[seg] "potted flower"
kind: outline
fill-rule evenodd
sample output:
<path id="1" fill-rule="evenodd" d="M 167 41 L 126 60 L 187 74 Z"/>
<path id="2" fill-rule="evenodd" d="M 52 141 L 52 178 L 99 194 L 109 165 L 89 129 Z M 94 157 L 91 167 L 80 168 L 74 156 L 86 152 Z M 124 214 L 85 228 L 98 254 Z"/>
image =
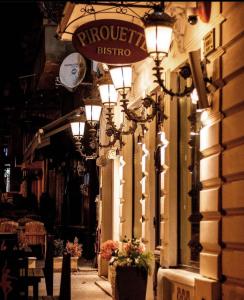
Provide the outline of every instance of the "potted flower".
<path id="1" fill-rule="evenodd" d="M 59 238 L 58 239 L 54 239 L 53 244 L 53 256 L 54 254 L 53 263 L 53 267 L 54 271 L 56 271 L 60 272 L 62 268 L 63 254 L 65 248 L 64 245 L 64 240 L 63 240 Z"/>
<path id="2" fill-rule="evenodd" d="M 62 257 L 63 256 L 64 248 L 64 241 L 62 239 L 58 238 L 59 239 L 54 239 L 53 243 L 54 249 L 53 248 L 54 252 L 54 257 L 60 257 L 60 256 Z"/>
<path id="3" fill-rule="evenodd" d="M 71 271 L 77 271 L 78 269 L 78 259 L 81 257 L 82 253 L 82 245 L 78 243 L 78 239 L 79 238 L 75 237 L 73 242 L 67 241 L 65 247 L 64 246 L 64 241 L 60 239 L 58 239 L 54 240 L 54 270 L 59 271 L 61 271 L 62 267 L 62 263 L 63 253 L 65 252 L 70 253 L 71 257 Z"/>
<path id="4" fill-rule="evenodd" d="M 121 249 L 119 249 L 118 242 L 111 241 L 107 241 L 101 245 L 101 257 L 109 261 L 110 265 L 112 265 L 115 269 L 115 282 L 111 282 L 113 294 L 113 298 L 117 300 L 122 299 L 138 299 L 142 300 L 146 298 L 146 294 L 147 276 L 151 269 L 151 265 L 153 258 L 153 256 L 151 252 L 145 250 L 145 246 L 141 240 L 133 238 L 134 239 L 125 239 L 123 240 Z M 113 284 L 115 288 L 113 292 Z"/>

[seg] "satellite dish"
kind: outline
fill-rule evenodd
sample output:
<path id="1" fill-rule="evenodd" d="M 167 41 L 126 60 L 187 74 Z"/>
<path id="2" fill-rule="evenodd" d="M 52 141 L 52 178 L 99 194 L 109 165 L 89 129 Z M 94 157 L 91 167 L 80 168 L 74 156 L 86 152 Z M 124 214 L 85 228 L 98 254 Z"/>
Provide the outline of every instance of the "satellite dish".
<path id="1" fill-rule="evenodd" d="M 86 63 L 84 57 L 80 54 L 81 53 L 75 52 L 67 56 L 63 61 L 60 68 L 59 75 L 61 84 L 65 87 L 70 91 L 72 91 L 83 81 L 86 71 Z"/>

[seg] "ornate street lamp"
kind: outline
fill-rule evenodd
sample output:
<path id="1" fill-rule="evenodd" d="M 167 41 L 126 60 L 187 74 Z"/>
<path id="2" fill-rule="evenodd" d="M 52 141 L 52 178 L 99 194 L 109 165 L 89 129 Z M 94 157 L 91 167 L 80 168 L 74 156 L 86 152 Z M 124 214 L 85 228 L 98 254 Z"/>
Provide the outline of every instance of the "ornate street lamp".
<path id="1" fill-rule="evenodd" d="M 99 123 L 102 107 L 100 103 L 101 102 L 96 99 L 87 99 L 83 102 L 85 102 L 85 109 L 86 119 L 88 123 L 92 126 L 94 126 L 98 123 Z"/>
<path id="2" fill-rule="evenodd" d="M 145 27 L 144 32 L 145 30 L 145 36 L 148 54 L 156 61 L 162 61 L 163 58 L 168 55 L 169 49 L 171 44 L 174 21 L 176 20 L 164 12 L 162 6 L 157 6 L 152 14 L 146 15 L 144 22 Z"/>
<path id="3" fill-rule="evenodd" d="M 87 99 L 83 101 L 85 102 L 85 110 L 86 118 L 87 122 L 90 126 L 88 130 L 89 140 L 89 146 L 93 149 L 98 149 L 97 125 L 98 125 L 100 118 L 102 107 L 100 101 L 99 101 L 96 99 Z"/>
<path id="4" fill-rule="evenodd" d="M 114 146 L 118 140 L 120 144 L 120 149 L 124 144 L 122 137 L 124 135 L 128 135 L 134 133 L 136 129 L 136 124 L 134 121 L 128 130 L 123 130 L 124 124 L 121 125 L 119 129 L 115 124 L 113 119 L 114 115 L 113 112 L 113 108 L 117 103 L 118 95 L 110 76 L 106 71 L 102 79 L 98 80 L 98 87 L 103 104 L 106 109 L 106 118 L 108 127 L 106 130 L 106 135 L 111 138 L 112 137 L 114 138 L 105 145 L 99 144 L 100 147 L 108 148 Z M 130 75 L 131 76 L 129 68 L 125 68 L 126 71 L 124 72 L 123 68 L 119 68 L 119 70 L 113 73 L 117 81 L 117 86 L 123 94 L 125 91 L 123 83 L 119 83 L 119 79 L 122 79 L 117 75 L 121 75 L 121 73 L 126 73 L 126 76 Z M 128 79 L 125 85 L 131 84 Z"/>
<path id="5" fill-rule="evenodd" d="M 194 87 L 193 82 L 190 87 L 185 87 L 184 91 L 180 92 L 174 92 L 171 90 L 167 89 L 161 76 L 163 69 L 160 65 L 162 60 L 167 56 L 170 48 L 172 37 L 173 28 L 175 21 L 175 19 L 164 12 L 164 6 L 163 4 L 160 6 L 155 6 L 153 13 L 147 15 L 143 18 L 145 29 L 145 36 L 148 54 L 152 57 L 155 63 L 154 71 L 155 71 L 154 75 L 157 79 L 158 83 L 165 93 L 171 96 L 183 97 L 191 93 Z M 185 70 L 181 74 L 184 79 L 186 79 L 191 76 L 191 72 L 189 67 L 185 67 Z"/>
<path id="6" fill-rule="evenodd" d="M 120 101 L 123 109 L 122 111 L 125 112 L 127 119 L 136 123 L 146 123 L 151 121 L 155 117 L 156 113 L 161 111 L 160 104 L 153 100 L 153 98 L 147 95 L 142 101 L 143 109 L 148 110 L 151 106 L 152 110 L 151 113 L 143 113 L 139 115 L 133 110 L 128 108 L 129 101 L 127 95 L 131 88 L 132 84 L 132 69 L 130 65 L 120 66 L 112 67 L 109 69 L 111 76 L 113 82 L 116 90 L 120 93 L 121 97 L 122 97 Z"/>
<path id="7" fill-rule="evenodd" d="M 77 144 L 77 141 L 80 145 L 81 140 L 84 135 L 85 126 L 85 122 L 83 121 L 82 121 L 75 120 L 70 123 L 73 136 Z"/>

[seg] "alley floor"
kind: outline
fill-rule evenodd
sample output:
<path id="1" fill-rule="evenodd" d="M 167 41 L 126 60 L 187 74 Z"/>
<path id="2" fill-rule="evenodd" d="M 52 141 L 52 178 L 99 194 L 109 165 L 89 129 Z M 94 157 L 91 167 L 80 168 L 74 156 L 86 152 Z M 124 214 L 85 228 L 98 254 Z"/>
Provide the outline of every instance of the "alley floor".
<path id="1" fill-rule="evenodd" d="M 83 264 L 79 267 L 77 272 L 72 272 L 71 277 L 71 299 L 74 300 L 112 300 L 111 293 L 111 287 L 109 282 L 104 278 L 97 276 L 97 269 L 93 268 L 91 263 L 87 262 L 88 263 Z M 60 284 L 61 274 L 60 272 L 54 272 L 54 278 L 53 295 L 59 295 Z M 43 296 L 46 295 L 46 288 L 45 281 L 46 280 L 42 279 L 39 288 L 39 296 Z M 32 295 L 32 291 L 30 289 L 29 295 Z"/>

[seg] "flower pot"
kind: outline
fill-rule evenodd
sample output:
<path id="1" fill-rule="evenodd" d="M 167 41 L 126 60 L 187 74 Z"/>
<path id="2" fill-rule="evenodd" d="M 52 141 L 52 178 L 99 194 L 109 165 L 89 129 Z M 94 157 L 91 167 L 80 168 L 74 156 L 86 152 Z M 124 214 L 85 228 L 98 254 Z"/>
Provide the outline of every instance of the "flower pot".
<path id="1" fill-rule="evenodd" d="M 133 300 L 137 299 L 140 300 L 145 300 L 146 296 L 147 278 L 148 274 L 146 270 L 142 268 L 134 267 L 129 267 L 125 266 L 121 267 L 119 265 L 116 269 L 115 292 L 115 299 L 118 300 Z"/>
<path id="2" fill-rule="evenodd" d="M 62 268 L 62 264 L 63 258 L 62 256 L 58 257 L 54 257 L 53 263 L 53 267 L 54 271 L 59 272 L 61 272 Z M 78 257 L 71 257 L 71 271 L 78 271 Z"/>

